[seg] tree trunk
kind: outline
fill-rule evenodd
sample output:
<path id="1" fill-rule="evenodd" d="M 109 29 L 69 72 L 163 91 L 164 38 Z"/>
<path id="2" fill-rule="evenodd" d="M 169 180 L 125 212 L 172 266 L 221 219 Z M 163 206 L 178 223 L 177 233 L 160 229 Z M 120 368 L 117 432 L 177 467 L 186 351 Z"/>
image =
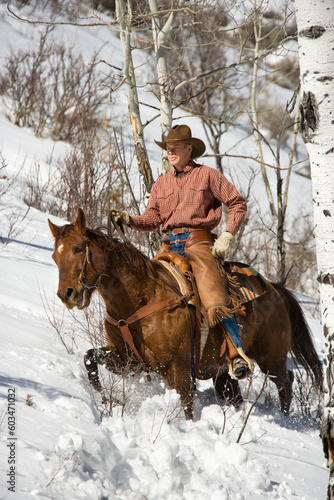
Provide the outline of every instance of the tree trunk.
<path id="1" fill-rule="evenodd" d="M 253 132 L 258 151 L 258 155 L 260 160 L 261 172 L 265 188 L 269 203 L 270 210 L 273 220 L 277 219 L 277 214 L 271 189 L 264 162 L 264 160 L 261 139 L 259 131 L 257 108 L 256 104 L 257 86 L 258 80 L 259 50 L 261 38 L 262 20 L 262 14 L 256 16 L 253 22 L 255 45 L 254 52 L 253 75 L 251 91 L 251 98 L 252 120 Z"/>
<path id="2" fill-rule="evenodd" d="M 143 131 L 143 127 L 140 114 L 139 103 L 133 62 L 131 48 L 131 31 L 132 9 L 132 0 L 117 0 L 116 5 L 116 14 L 120 29 L 120 36 L 124 58 L 123 72 L 125 81 L 128 87 L 128 95 L 129 113 L 132 129 L 138 166 L 139 171 L 144 187 L 144 194 L 149 193 L 154 182 L 152 173 L 148 158 Z"/>
<path id="3" fill-rule="evenodd" d="M 182 7 L 186 0 L 179 0 L 169 12 L 164 21 L 165 16 L 160 14 L 157 0 L 149 0 L 149 5 L 152 16 L 152 29 L 157 68 L 160 99 L 161 125 L 161 140 L 164 141 L 172 125 L 172 121 L 173 107 L 172 109 L 173 93 L 171 76 L 168 71 L 166 50 L 165 49 L 166 38 L 168 34 L 173 27 L 173 23 L 178 11 Z M 164 174 L 170 169 L 170 165 L 168 161 L 167 154 L 163 152 L 162 163 Z"/>
<path id="4" fill-rule="evenodd" d="M 163 25 L 163 21 L 160 17 L 157 0 L 149 0 L 149 4 L 152 15 L 152 29 L 155 52 L 158 76 L 158 80 L 160 97 L 161 127 L 161 140 L 165 140 L 168 132 L 172 125 L 172 91 L 171 80 L 168 73 L 165 45 L 166 36 L 172 27 L 175 11 L 172 11 L 168 16 L 167 22 Z M 167 156 L 163 151 L 162 165 L 163 163 L 163 173 L 167 172 L 170 168 Z"/>
<path id="5" fill-rule="evenodd" d="M 298 27 L 299 53 L 302 91 L 301 114 L 301 130 L 310 156 L 313 197 L 318 269 L 318 279 L 320 288 L 322 321 L 325 349 L 324 367 L 325 383 L 325 394 L 324 409 L 321 430 L 321 436 L 330 472 L 328 490 L 328 499 L 334 499 L 334 312 L 334 149 L 334 131 L 334 5 L 332 0 L 296 0 L 296 15 Z"/>

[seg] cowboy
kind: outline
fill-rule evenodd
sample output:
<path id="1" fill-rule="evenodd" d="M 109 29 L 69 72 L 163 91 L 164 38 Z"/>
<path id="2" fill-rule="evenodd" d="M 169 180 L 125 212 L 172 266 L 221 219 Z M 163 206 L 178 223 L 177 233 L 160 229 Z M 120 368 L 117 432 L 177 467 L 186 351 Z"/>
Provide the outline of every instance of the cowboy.
<path id="1" fill-rule="evenodd" d="M 250 371 L 249 365 L 243 356 L 243 350 L 235 317 L 231 310 L 231 298 L 228 293 L 226 276 L 219 274 L 214 256 L 227 259 L 230 244 L 234 236 L 238 231 L 246 214 L 247 208 L 246 202 L 233 185 L 216 169 L 196 163 L 194 159 L 203 155 L 206 147 L 202 140 L 192 137 L 191 129 L 186 125 L 175 125 L 170 129 L 165 142 L 154 141 L 158 146 L 166 150 L 171 167 L 169 172 L 159 177 L 151 189 L 149 204 L 141 216 L 130 216 L 127 211 L 112 210 L 115 220 L 136 230 L 151 231 L 162 225 L 162 231 L 169 236 L 172 251 L 182 254 L 188 259 L 195 277 L 201 301 L 207 312 L 210 326 L 222 322 L 234 344 L 236 354 L 232 360 L 232 374 L 239 379 L 244 378 Z M 228 221 L 225 229 L 213 244 L 211 232 L 220 222 L 222 214 L 222 202 L 228 207 Z"/>

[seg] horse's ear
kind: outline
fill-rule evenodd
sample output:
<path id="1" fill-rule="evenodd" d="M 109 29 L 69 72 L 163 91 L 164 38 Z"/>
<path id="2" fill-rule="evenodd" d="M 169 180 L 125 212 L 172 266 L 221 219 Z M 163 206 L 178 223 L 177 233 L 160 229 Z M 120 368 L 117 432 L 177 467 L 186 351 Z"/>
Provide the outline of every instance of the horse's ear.
<path id="1" fill-rule="evenodd" d="M 48 219 L 48 221 L 49 227 L 54 238 L 56 239 L 61 229 L 61 227 L 54 224 Z"/>
<path id="2" fill-rule="evenodd" d="M 79 207 L 78 209 L 76 223 L 75 221 L 75 225 L 84 236 L 86 233 L 86 229 L 85 231 L 86 225 L 86 218 L 85 214 L 81 208 Z"/>

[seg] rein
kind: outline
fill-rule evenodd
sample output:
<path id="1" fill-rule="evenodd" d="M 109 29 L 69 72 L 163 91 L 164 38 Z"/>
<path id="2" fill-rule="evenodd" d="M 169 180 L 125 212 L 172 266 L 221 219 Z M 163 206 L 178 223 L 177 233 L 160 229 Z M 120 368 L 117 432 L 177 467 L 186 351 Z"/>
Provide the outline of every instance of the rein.
<path id="1" fill-rule="evenodd" d="M 121 239 L 125 242 L 129 242 L 129 239 L 126 237 L 122 223 L 120 222 L 117 224 L 113 215 L 111 211 L 110 210 L 108 217 L 108 230 L 109 236 L 111 235 L 114 230 L 116 230 Z M 111 223 L 113 226 L 113 231 L 111 231 Z"/>
<path id="2" fill-rule="evenodd" d="M 196 284 L 192 274 L 190 273 L 189 277 L 192 284 L 193 296 L 195 297 L 196 305 L 196 311 L 195 326 L 193 323 L 192 316 L 190 311 L 190 307 L 188 301 L 185 302 L 189 315 L 190 322 L 191 344 L 191 372 L 194 386 L 194 390 L 196 390 L 196 379 L 199 372 L 200 355 L 201 329 L 201 309 L 200 304 L 201 304 Z M 159 271 L 160 275 L 163 279 L 177 294 L 181 295 L 181 293 L 178 289 L 163 273 Z"/>

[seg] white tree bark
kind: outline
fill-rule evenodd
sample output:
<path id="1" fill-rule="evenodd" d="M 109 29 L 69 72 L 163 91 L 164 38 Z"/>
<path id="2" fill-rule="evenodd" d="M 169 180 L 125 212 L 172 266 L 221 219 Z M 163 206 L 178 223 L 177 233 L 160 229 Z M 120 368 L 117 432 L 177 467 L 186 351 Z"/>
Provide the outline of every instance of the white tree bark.
<path id="1" fill-rule="evenodd" d="M 166 56 L 164 45 L 167 33 L 171 29 L 175 12 L 173 11 L 169 14 L 167 22 L 163 26 L 159 14 L 157 0 L 149 0 L 149 4 L 152 15 L 152 29 L 155 52 L 157 67 L 160 96 L 161 129 L 162 140 L 166 140 L 166 136 L 172 125 L 172 91 L 170 78 L 168 76 L 168 72 Z M 163 154 L 163 172 L 167 171 L 169 167 L 167 156 Z"/>
<path id="2" fill-rule="evenodd" d="M 255 39 L 254 54 L 253 73 L 251 91 L 251 100 L 252 118 L 253 132 L 259 156 L 262 176 L 269 203 L 270 211 L 273 219 L 277 219 L 277 212 L 275 206 L 273 197 L 264 161 L 261 138 L 259 131 L 258 117 L 256 101 L 257 93 L 258 76 L 259 56 L 259 48 L 261 40 L 262 19 L 263 15 L 260 11 L 254 15 L 253 27 L 254 39 Z"/>
<path id="3" fill-rule="evenodd" d="M 325 348 L 324 370 L 325 380 L 325 395 L 323 419 L 321 433 L 330 472 L 328 498 L 334 498 L 334 4 L 333 0 L 296 0 L 296 15 L 298 27 L 299 53 L 301 76 L 302 103 L 301 108 L 301 128 L 310 158 L 311 168 L 318 269 L 318 279 L 320 286 L 322 320 Z"/>
<path id="4" fill-rule="evenodd" d="M 132 56 L 131 43 L 132 0 L 116 0 L 116 17 L 119 24 L 120 34 L 124 58 L 123 71 L 124 79 L 128 87 L 128 96 L 129 114 L 132 127 L 134 141 L 137 160 L 139 172 L 142 179 L 144 190 L 144 195 L 150 192 L 153 182 L 153 177 L 149 162 L 144 138 L 143 127 L 140 112 L 135 73 Z"/>
<path id="5" fill-rule="evenodd" d="M 173 94 L 171 76 L 168 72 L 165 44 L 166 38 L 169 32 L 173 27 L 173 22 L 178 10 L 182 7 L 186 0 L 179 0 L 170 11 L 165 22 L 163 22 L 161 14 L 159 13 L 158 2 L 157 0 L 149 0 L 149 4 L 152 17 L 152 29 L 155 52 L 157 68 L 160 96 L 161 130 L 162 140 L 165 140 L 168 133 L 172 125 L 172 102 Z M 163 157 L 163 170 L 165 173 L 170 168 L 166 153 Z"/>

